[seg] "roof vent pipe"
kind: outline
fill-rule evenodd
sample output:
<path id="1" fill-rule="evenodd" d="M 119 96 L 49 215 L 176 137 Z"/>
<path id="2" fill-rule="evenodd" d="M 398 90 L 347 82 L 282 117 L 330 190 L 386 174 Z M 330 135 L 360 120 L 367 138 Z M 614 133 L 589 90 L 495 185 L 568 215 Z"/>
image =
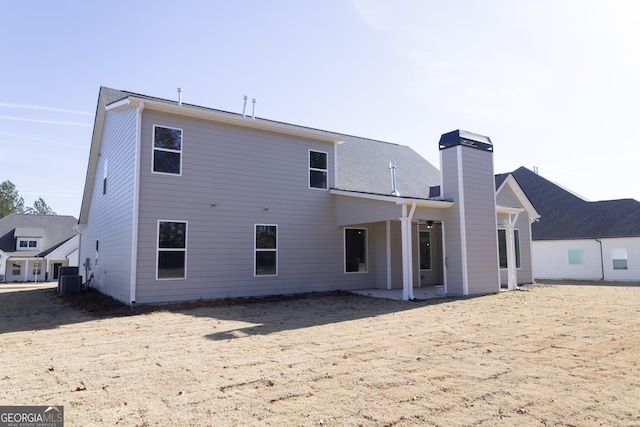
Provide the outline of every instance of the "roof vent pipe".
<path id="1" fill-rule="evenodd" d="M 243 108 L 242 117 L 245 118 L 246 116 L 246 106 L 248 98 L 248 96 L 246 95 L 242 98 L 244 99 Z"/>
<path id="2" fill-rule="evenodd" d="M 183 91 L 181 87 L 179 87 L 177 88 L 178 96 L 178 105 L 181 106 L 182 104 L 182 93 Z"/>
<path id="3" fill-rule="evenodd" d="M 255 110 L 256 100 L 254 97 L 252 100 L 253 107 L 252 105 L 252 119 L 256 120 L 255 119 Z"/>
<path id="4" fill-rule="evenodd" d="M 395 161 L 393 161 L 389 163 L 389 168 L 391 171 L 391 181 L 392 189 L 391 194 L 394 196 L 399 196 L 400 194 L 397 190 L 396 173 L 397 165 Z"/>

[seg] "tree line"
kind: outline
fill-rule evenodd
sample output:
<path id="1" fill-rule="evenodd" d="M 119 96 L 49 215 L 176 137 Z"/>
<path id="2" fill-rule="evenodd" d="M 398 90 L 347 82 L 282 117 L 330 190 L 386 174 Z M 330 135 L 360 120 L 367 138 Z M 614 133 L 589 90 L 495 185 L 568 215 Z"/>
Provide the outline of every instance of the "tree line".
<path id="1" fill-rule="evenodd" d="M 7 180 L 0 184 L 0 218 L 4 217 L 12 213 L 21 214 L 50 215 L 57 215 L 40 196 L 34 203 L 32 207 L 25 207 L 24 199 L 20 196 L 14 184 L 11 181 Z"/>

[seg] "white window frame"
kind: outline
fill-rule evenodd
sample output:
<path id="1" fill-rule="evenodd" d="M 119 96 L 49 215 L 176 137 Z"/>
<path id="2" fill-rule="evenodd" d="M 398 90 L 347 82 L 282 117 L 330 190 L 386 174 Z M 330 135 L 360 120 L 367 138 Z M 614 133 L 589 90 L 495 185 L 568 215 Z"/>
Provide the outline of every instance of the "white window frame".
<path id="1" fill-rule="evenodd" d="M 151 162 L 151 169 L 152 173 L 156 174 L 172 176 L 182 176 L 183 165 L 184 145 L 184 131 L 182 128 L 178 128 L 164 125 L 154 124 L 152 129 L 151 142 L 152 149 Z M 154 170 L 154 165 L 155 151 L 161 151 L 171 153 L 176 153 L 180 154 L 180 169 L 179 173 L 173 173 L 157 171 Z M 179 130 L 181 134 L 180 150 L 169 149 L 163 148 L 159 148 L 155 147 L 155 131 L 157 127 L 175 130 Z"/>
<path id="2" fill-rule="evenodd" d="M 343 268 L 344 274 L 359 274 L 368 273 L 368 257 L 369 253 L 368 246 L 368 229 L 364 227 L 343 227 L 343 261 L 344 265 Z M 365 252 L 364 259 L 365 257 L 365 271 L 347 271 L 347 249 L 346 245 L 347 241 L 346 231 L 348 230 L 364 230 L 365 232 L 364 246 Z"/>
<path id="3" fill-rule="evenodd" d="M 188 276 L 187 272 L 188 262 L 188 228 L 189 230 L 188 221 L 182 220 L 169 220 L 161 219 L 157 221 L 156 230 L 156 260 L 155 277 L 156 281 L 165 281 L 186 280 Z M 185 223 L 185 248 L 159 248 L 160 226 L 161 222 L 178 223 Z M 184 252 L 184 277 L 164 277 L 160 278 L 158 275 L 159 267 L 159 257 L 160 251 L 171 252 Z"/>
<path id="4" fill-rule="evenodd" d="M 254 262 L 253 271 L 254 277 L 274 277 L 278 276 L 279 270 L 279 256 L 278 252 L 279 244 L 279 232 L 277 224 L 271 224 L 257 223 L 253 225 L 254 235 L 254 240 L 253 244 L 254 250 L 254 254 L 253 258 Z M 268 248 L 257 248 L 257 226 L 271 227 L 275 227 L 276 231 L 276 240 L 274 249 Z M 257 274 L 257 252 L 275 252 L 275 274 Z"/>
<path id="5" fill-rule="evenodd" d="M 313 149 L 309 149 L 307 158 L 308 170 L 308 188 L 310 189 L 317 190 L 328 191 L 329 187 L 329 159 L 328 152 Z M 325 169 L 315 168 L 311 167 L 311 152 L 320 153 L 326 155 L 327 168 Z M 311 175 L 312 171 L 322 172 L 326 172 L 326 177 L 325 188 L 315 187 L 311 187 Z"/>

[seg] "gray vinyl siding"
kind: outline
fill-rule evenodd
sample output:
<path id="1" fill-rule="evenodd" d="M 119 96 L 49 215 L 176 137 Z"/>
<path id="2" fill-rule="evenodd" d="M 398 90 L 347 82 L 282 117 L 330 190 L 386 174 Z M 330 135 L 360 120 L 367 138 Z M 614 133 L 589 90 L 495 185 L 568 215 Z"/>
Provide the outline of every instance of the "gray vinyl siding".
<path id="1" fill-rule="evenodd" d="M 392 218 L 396 219 L 402 217 L 402 207 L 393 203 L 384 201 L 361 198 L 346 196 L 337 196 L 337 211 L 336 222 L 338 226 L 348 225 L 356 223 L 366 223 L 382 221 Z"/>
<path id="2" fill-rule="evenodd" d="M 499 291 L 499 272 L 496 222 L 495 189 L 493 169 L 493 159 L 491 153 L 462 146 L 464 162 L 465 212 L 469 290 L 469 294 L 478 294 L 495 292 Z"/>
<path id="3" fill-rule="evenodd" d="M 442 169 L 455 176 L 448 176 L 443 182 L 446 199 L 455 194 L 454 200 L 459 202 L 463 196 L 464 211 L 460 212 L 460 206 L 452 211 L 453 230 L 447 226 L 447 255 L 449 259 L 449 265 L 458 261 L 452 260 L 449 246 L 449 242 L 460 242 L 463 238 L 460 234 L 460 220 L 465 222 L 466 261 L 468 285 L 468 291 L 469 295 L 490 293 L 499 291 L 499 279 L 494 182 L 492 153 L 463 146 L 442 150 L 443 160 L 457 163 L 457 149 L 461 152 L 462 165 L 455 165 L 463 168 L 462 181 L 463 195 L 457 194 L 458 190 L 450 187 L 458 186 L 458 179 L 457 168 L 442 164 Z M 448 292 L 454 294 L 464 290 L 457 286 L 458 273 L 455 265 L 447 271 L 454 273 L 448 279 Z M 454 232 L 454 236 L 448 236 L 450 230 Z"/>
<path id="4" fill-rule="evenodd" d="M 458 160 L 456 154 L 455 148 L 449 148 L 440 152 L 441 156 L 442 186 L 441 190 L 444 200 L 454 200 L 454 206 L 449 210 L 444 226 L 445 239 L 446 275 L 446 290 L 448 294 L 455 295 L 463 295 L 463 283 L 462 251 L 461 214 L 461 207 L 459 194 L 458 177 Z"/>
<path id="5" fill-rule="evenodd" d="M 96 287 L 100 290 L 123 302 L 130 303 L 130 288 L 132 249 L 133 205 L 134 177 L 135 169 L 134 165 L 136 142 L 136 109 L 127 109 L 120 111 L 108 111 L 106 115 L 99 160 L 93 184 L 93 195 L 89 212 L 88 228 L 81 234 L 80 257 L 80 264 L 84 263 L 86 258 L 90 259 Z M 107 192 L 103 196 L 103 180 L 105 163 L 108 158 Z M 99 240 L 99 266 L 95 268 L 96 240 Z M 79 269 L 84 273 L 84 268 Z"/>
<path id="6" fill-rule="evenodd" d="M 515 229 L 519 230 L 520 253 L 521 267 L 517 269 L 517 283 L 522 284 L 533 283 L 532 250 L 531 243 L 531 234 L 529 217 L 526 211 L 520 213 L 516 222 Z M 501 206 L 521 208 L 523 207 L 518 199 L 509 186 L 505 186 L 496 196 L 496 203 Z M 505 286 L 508 282 L 508 273 L 507 269 L 500 269 L 500 283 Z M 501 217 L 499 214 L 498 223 L 498 228 L 504 228 Z"/>
<path id="7" fill-rule="evenodd" d="M 344 274 L 343 247 L 343 229 L 335 224 L 335 196 L 328 191 L 308 188 L 308 158 L 310 149 L 328 153 L 328 186 L 333 187 L 334 153 L 333 144 L 215 123 L 197 119 L 181 118 L 145 109 L 142 120 L 142 130 L 137 287 L 137 302 L 156 302 L 280 294 L 372 287 L 369 282 L 375 274 Z M 186 280 L 156 280 L 157 220 L 188 221 Z M 155 174 L 151 172 L 152 130 L 154 124 L 183 129 L 182 176 Z M 278 277 L 254 277 L 254 224 L 278 224 Z"/>

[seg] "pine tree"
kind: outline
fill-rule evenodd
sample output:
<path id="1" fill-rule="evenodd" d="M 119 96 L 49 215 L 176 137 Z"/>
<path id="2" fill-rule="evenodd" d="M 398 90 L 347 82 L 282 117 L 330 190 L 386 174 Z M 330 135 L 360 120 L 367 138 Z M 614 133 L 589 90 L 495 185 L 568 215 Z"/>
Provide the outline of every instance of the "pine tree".
<path id="1" fill-rule="evenodd" d="M 0 183 L 0 218 L 4 217 L 12 213 L 16 213 L 20 214 L 25 213 L 24 200 L 18 193 L 15 186 L 11 181 L 8 180 Z"/>

